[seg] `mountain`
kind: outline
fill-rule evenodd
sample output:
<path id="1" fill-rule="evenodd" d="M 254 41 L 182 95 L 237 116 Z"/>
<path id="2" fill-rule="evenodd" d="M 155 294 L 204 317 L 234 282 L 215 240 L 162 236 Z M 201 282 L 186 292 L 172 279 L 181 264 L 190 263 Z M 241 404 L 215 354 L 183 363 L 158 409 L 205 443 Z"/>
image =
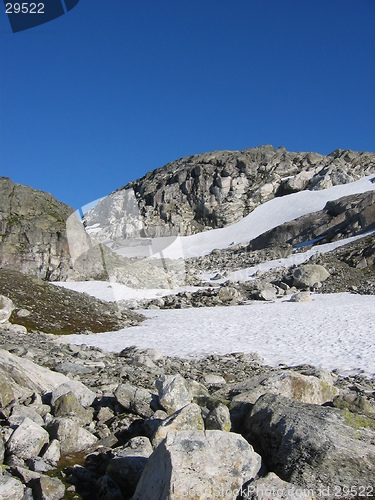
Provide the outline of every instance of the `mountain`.
<path id="1" fill-rule="evenodd" d="M 270 145 L 241 151 L 219 151 L 186 157 L 170 163 L 121 188 L 104 199 L 85 215 L 87 226 L 98 242 L 133 237 L 151 237 L 194 234 L 211 229 L 221 228 L 239 221 L 261 204 L 273 198 L 305 190 L 319 190 L 355 181 L 364 176 L 375 173 L 375 154 L 354 152 L 349 150 L 337 150 L 326 156 L 315 153 L 293 153 L 281 148 L 275 149 Z"/>

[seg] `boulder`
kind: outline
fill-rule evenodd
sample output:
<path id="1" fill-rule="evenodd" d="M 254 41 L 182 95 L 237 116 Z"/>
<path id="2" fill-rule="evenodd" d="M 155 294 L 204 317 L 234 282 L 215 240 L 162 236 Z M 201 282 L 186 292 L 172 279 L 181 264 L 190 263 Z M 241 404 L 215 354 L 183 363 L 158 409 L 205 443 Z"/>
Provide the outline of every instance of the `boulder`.
<path id="1" fill-rule="evenodd" d="M 204 422 L 202 416 L 200 407 L 197 404 L 193 403 L 182 408 L 164 420 L 157 429 L 152 440 L 153 446 L 157 447 L 170 431 L 193 430 L 204 430 Z"/>
<path id="2" fill-rule="evenodd" d="M 218 431 L 191 431 L 184 431 L 170 432 L 149 458 L 132 500 L 141 500 L 154 498 L 176 500 L 186 497 L 193 500 L 199 500 L 211 498 L 235 498 L 243 484 L 256 476 L 261 466 L 261 458 L 243 437 L 238 434 Z"/>
<path id="3" fill-rule="evenodd" d="M 302 403 L 275 394 L 267 394 L 260 397 L 254 406 L 248 418 L 247 427 L 249 431 L 247 438 L 261 455 L 267 468 L 274 471 L 281 479 L 294 483 L 303 488 L 310 488 L 317 492 L 328 491 L 327 497 L 344 496 L 344 488 L 349 486 L 358 489 L 365 486 L 370 488 L 375 486 L 375 420 L 370 418 L 334 408 Z"/>
<path id="4" fill-rule="evenodd" d="M 0 408 L 4 408 L 14 400 L 14 395 L 12 385 L 10 381 L 6 375 L 0 372 Z"/>
<path id="5" fill-rule="evenodd" d="M 14 355 L 7 351 L 0 349 L 0 376 L 7 379 L 12 388 L 13 393 L 15 398 L 29 397 L 33 392 L 42 393 L 50 392 L 60 385 L 66 382 L 74 382 L 63 375 L 52 371 L 47 368 L 37 365 L 30 360 L 24 357 L 22 358 Z"/>
<path id="6" fill-rule="evenodd" d="M 55 417 L 67 417 L 71 416 L 75 417 L 79 421 L 81 425 L 87 425 L 92 421 L 93 413 L 88 409 L 86 409 L 82 406 L 73 392 L 69 392 L 64 394 L 55 400 L 53 407 L 53 413 Z"/>
<path id="7" fill-rule="evenodd" d="M 243 493 L 246 500 L 288 500 L 292 499 L 311 500 L 316 500 L 315 491 L 303 489 L 296 485 L 282 480 L 274 473 L 270 472 L 264 477 L 259 478 L 252 481 L 243 488 Z"/>
<path id="8" fill-rule="evenodd" d="M 291 302 L 312 302 L 312 298 L 310 292 L 308 291 L 303 291 L 293 294 L 289 300 Z"/>
<path id="9" fill-rule="evenodd" d="M 12 300 L 8 298 L 3 295 L 0 295 L 0 324 L 4 324 L 4 323 L 8 322 L 9 319 L 12 313 L 14 306 Z"/>
<path id="10" fill-rule="evenodd" d="M 22 483 L 18 480 L 12 477 L 4 475 L 0 475 L 0 498 L 6 500 L 23 500 L 24 492 L 24 487 Z"/>
<path id="11" fill-rule="evenodd" d="M 158 389 L 160 406 L 170 415 L 190 403 L 192 402 L 193 396 L 191 388 L 185 379 L 180 374 L 174 375 L 164 376 L 156 381 L 156 388 Z"/>
<path id="12" fill-rule="evenodd" d="M 253 297 L 254 299 L 266 301 L 272 301 L 276 299 L 277 297 L 277 290 L 273 285 L 269 284 L 263 284 L 259 289 L 254 292 Z"/>
<path id="13" fill-rule="evenodd" d="M 28 418 L 40 426 L 43 426 L 44 424 L 43 418 L 31 407 L 26 406 L 16 404 L 18 405 L 13 406 L 11 415 L 8 420 L 8 421 L 11 426 L 16 426 L 20 425 L 25 418 Z"/>
<path id="14" fill-rule="evenodd" d="M 220 402 L 217 406 L 210 411 L 205 420 L 205 428 L 208 430 L 218 430 L 230 432 L 232 424 L 231 423 L 230 413 L 228 407 Z"/>
<path id="15" fill-rule="evenodd" d="M 315 284 L 324 282 L 330 275 L 330 274 L 325 267 L 317 264 L 305 264 L 298 267 L 293 271 L 293 284 L 298 288 L 309 288 L 314 286 Z"/>
<path id="16" fill-rule="evenodd" d="M 61 396 L 70 392 L 74 394 L 80 404 L 85 408 L 90 406 L 94 401 L 96 396 L 94 392 L 89 389 L 83 384 L 76 380 L 71 380 L 64 376 L 64 382 L 60 385 L 55 388 L 52 393 L 51 406 L 55 405 L 56 400 Z"/>
<path id="17" fill-rule="evenodd" d="M 60 417 L 54 419 L 46 426 L 51 439 L 57 439 L 60 443 L 61 455 L 63 456 L 72 453 L 77 453 L 87 449 L 96 443 L 97 439 L 95 436 L 85 429 L 80 426 L 78 421 L 72 418 Z"/>
<path id="18" fill-rule="evenodd" d="M 60 443 L 57 439 L 53 439 L 49 444 L 45 452 L 43 453 L 42 458 L 48 462 L 58 464 L 56 463 L 60 460 L 61 452 L 61 448 Z"/>
<path id="19" fill-rule="evenodd" d="M 41 475 L 38 479 L 34 479 L 30 481 L 30 485 L 32 489 L 33 495 L 35 500 L 60 500 L 64 498 L 65 492 L 65 486 L 59 479 Z"/>
<path id="20" fill-rule="evenodd" d="M 14 432 L 6 444 L 7 452 L 12 455 L 14 455 L 25 460 L 31 458 L 38 456 L 44 445 L 48 444 L 49 440 L 48 432 L 39 425 L 26 417 L 16 430 Z"/>
<path id="21" fill-rule="evenodd" d="M 118 386 L 115 392 L 115 396 L 118 402 L 128 411 L 145 418 L 152 416 L 153 412 L 151 405 L 155 398 L 153 394 L 148 390 L 141 387 L 137 387 L 129 383 L 125 383 Z"/>
<path id="22" fill-rule="evenodd" d="M 328 402 L 332 402 L 334 398 L 338 395 L 339 390 L 330 383 L 328 378 L 324 380 L 315 376 L 302 374 L 292 370 L 278 370 L 278 371 L 256 375 L 239 384 L 234 385 L 230 390 L 237 395 L 232 398 L 232 403 L 239 402 L 254 404 L 261 395 L 268 393 L 280 395 L 302 402 L 321 405 Z"/>
<path id="23" fill-rule="evenodd" d="M 221 301 L 225 303 L 229 303 L 238 300 L 239 296 L 239 294 L 236 288 L 228 286 L 224 286 L 220 288 L 218 296 Z"/>
<path id="24" fill-rule="evenodd" d="M 106 474 L 114 480 L 124 495 L 131 496 L 134 492 L 141 475 L 149 457 L 152 454 L 153 450 L 152 446 L 148 438 L 141 436 L 133 438 L 120 449 L 121 450 L 115 449 L 116 456 L 111 459 L 107 467 Z"/>

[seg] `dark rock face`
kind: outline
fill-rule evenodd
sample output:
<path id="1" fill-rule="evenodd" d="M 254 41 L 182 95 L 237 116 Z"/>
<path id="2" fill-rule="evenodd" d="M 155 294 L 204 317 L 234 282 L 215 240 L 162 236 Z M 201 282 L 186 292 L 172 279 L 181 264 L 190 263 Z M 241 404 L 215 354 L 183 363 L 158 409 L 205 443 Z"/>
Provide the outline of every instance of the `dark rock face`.
<path id="1" fill-rule="evenodd" d="M 8 178 L 1 177 L 0 182 L 0 266 L 16 269 L 23 269 L 24 271 L 40 278 L 53 280 L 66 279 L 69 273 L 70 265 L 70 259 L 69 248 L 66 236 L 66 222 L 69 216 L 74 212 L 72 208 L 58 201 L 48 193 L 34 190 L 26 186 L 15 184 Z"/>
<path id="2" fill-rule="evenodd" d="M 87 216 L 87 225 L 100 223 L 106 238 L 113 239 L 134 236 L 158 236 L 194 234 L 207 229 L 223 227 L 238 221 L 249 213 L 258 205 L 276 196 L 281 196 L 306 189 L 314 190 L 325 189 L 334 185 L 348 183 L 375 172 L 375 155 L 371 153 L 362 153 L 338 150 L 325 157 L 316 153 L 297 153 L 287 152 L 284 147 L 276 149 L 271 146 L 264 146 L 241 151 L 219 151 L 182 158 L 154 171 L 116 191 L 96 206 Z M 133 217 L 135 204 L 138 204 L 142 228 L 139 228 L 139 217 L 133 224 L 124 219 L 124 205 L 128 207 L 129 214 Z M 111 227 L 106 226 L 102 219 L 105 212 L 107 220 L 111 219 Z"/>

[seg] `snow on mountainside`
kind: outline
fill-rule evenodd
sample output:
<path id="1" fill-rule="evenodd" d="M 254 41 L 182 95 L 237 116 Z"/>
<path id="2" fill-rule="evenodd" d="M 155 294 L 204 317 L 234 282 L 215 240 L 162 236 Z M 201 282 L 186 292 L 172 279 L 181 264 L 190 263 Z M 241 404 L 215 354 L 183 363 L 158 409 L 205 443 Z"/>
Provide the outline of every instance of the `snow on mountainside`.
<path id="1" fill-rule="evenodd" d="M 342 197 L 375 190 L 375 183 L 372 182 L 373 176 L 369 175 L 355 182 L 334 186 L 327 189 L 316 191 L 306 190 L 275 198 L 258 206 L 247 216 L 238 222 L 223 228 L 215 229 L 188 236 L 150 238 L 118 239 L 105 241 L 109 247 L 118 254 L 125 257 L 142 256 L 152 256 L 158 258 L 168 258 L 173 259 L 194 257 L 206 255 L 215 249 L 224 249 L 234 244 L 247 243 L 261 234 L 286 222 L 316 211 L 322 210 L 328 201 L 336 200 Z M 91 236 L 93 241 L 97 240 L 100 230 L 97 224 L 95 228 L 88 226 L 87 231 Z M 122 217 L 127 221 L 127 212 L 123 212 Z M 101 219 L 104 224 L 106 211 Z M 131 214 L 136 211 L 133 204 Z"/>

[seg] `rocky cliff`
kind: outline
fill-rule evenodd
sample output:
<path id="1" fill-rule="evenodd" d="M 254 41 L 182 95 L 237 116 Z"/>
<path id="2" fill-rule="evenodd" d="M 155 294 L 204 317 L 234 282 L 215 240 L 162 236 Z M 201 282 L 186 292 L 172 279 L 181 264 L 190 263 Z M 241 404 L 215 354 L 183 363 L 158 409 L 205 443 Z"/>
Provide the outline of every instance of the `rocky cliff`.
<path id="1" fill-rule="evenodd" d="M 63 279 L 68 276 L 70 267 L 70 256 L 69 247 L 66 235 L 66 221 L 74 211 L 72 208 L 58 201 L 48 193 L 35 190 L 29 187 L 13 183 L 10 178 L 2 177 L 0 181 L 0 266 L 5 266 L 14 269 L 18 269 L 43 279 Z"/>
<path id="2" fill-rule="evenodd" d="M 375 172 L 375 154 L 354 152 L 349 150 L 337 150 L 326 156 L 315 153 L 293 153 L 281 148 L 276 149 L 271 146 L 263 146 L 257 148 L 240 151 L 219 151 L 186 157 L 170 163 L 163 167 L 148 173 L 142 178 L 130 183 L 108 196 L 86 215 L 86 221 L 98 240 L 103 241 L 139 236 L 148 236 L 187 235 L 213 228 L 220 228 L 238 221 L 247 215 L 258 205 L 274 197 L 281 196 L 302 190 L 318 190 L 354 181 L 364 176 Z"/>

